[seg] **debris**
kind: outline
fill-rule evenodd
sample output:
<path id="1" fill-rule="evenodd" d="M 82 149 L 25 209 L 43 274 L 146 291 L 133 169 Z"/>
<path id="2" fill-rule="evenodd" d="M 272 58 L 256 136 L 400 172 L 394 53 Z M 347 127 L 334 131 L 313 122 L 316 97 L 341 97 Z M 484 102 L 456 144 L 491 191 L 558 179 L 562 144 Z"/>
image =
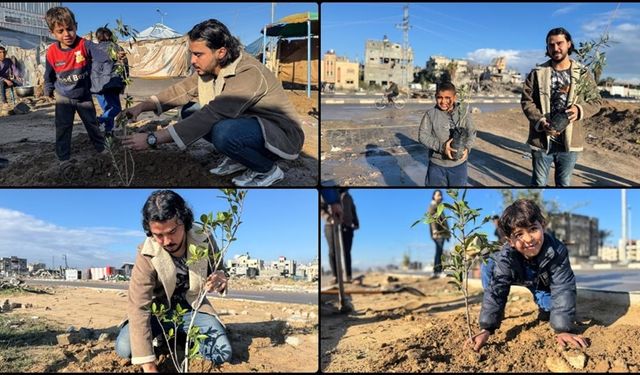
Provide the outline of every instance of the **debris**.
<path id="1" fill-rule="evenodd" d="M 571 350 L 573 351 L 570 351 L 562 352 L 562 354 L 569 364 L 576 369 L 584 369 L 587 359 L 585 354 L 581 352 Z"/>
<path id="2" fill-rule="evenodd" d="M 547 357 L 545 363 L 548 369 L 552 372 L 557 373 L 561 372 L 565 372 L 569 373 L 574 371 L 561 357 L 554 356 L 550 356 L 552 357 Z"/>
<path id="3" fill-rule="evenodd" d="M 98 336 L 98 340 L 99 342 L 110 341 L 112 338 L 112 334 L 107 332 L 100 334 L 99 338 Z"/>
<path id="4" fill-rule="evenodd" d="M 65 334 L 60 334 L 56 336 L 57 341 L 60 346 L 68 345 L 78 343 L 81 341 L 79 335 L 76 333 L 63 333 Z"/>
<path id="5" fill-rule="evenodd" d="M 26 114 L 30 112 L 31 112 L 31 107 L 28 105 L 22 102 L 20 102 L 14 107 L 12 111 L 14 115 L 19 115 Z"/>
<path id="6" fill-rule="evenodd" d="M 617 358 L 613 363 L 613 365 L 611 369 L 611 372 L 628 372 L 630 371 L 628 367 L 627 363 L 624 359 L 620 358 Z"/>
<path id="7" fill-rule="evenodd" d="M 594 368 L 594 372 L 599 373 L 604 373 L 609 372 L 610 368 L 610 364 L 608 360 L 604 359 L 596 364 Z"/>
<path id="8" fill-rule="evenodd" d="M 290 336 L 286 338 L 285 342 L 290 345 L 296 347 L 300 345 L 301 340 L 297 337 L 293 336 Z"/>

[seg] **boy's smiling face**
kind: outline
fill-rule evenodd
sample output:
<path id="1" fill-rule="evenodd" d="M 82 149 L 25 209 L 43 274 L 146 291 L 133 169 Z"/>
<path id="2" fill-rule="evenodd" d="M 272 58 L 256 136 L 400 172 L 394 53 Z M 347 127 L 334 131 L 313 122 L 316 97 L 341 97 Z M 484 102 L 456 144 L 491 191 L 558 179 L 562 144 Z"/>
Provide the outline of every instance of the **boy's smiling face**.
<path id="1" fill-rule="evenodd" d="M 444 111 L 452 111 L 456 98 L 456 92 L 449 90 L 443 90 L 437 92 L 436 96 L 436 100 L 438 108 Z"/>
<path id="2" fill-rule="evenodd" d="M 73 24 L 66 24 L 56 23 L 51 32 L 55 39 L 63 46 L 68 48 L 72 47 L 73 44 L 76 38 L 77 25 Z"/>
<path id="3" fill-rule="evenodd" d="M 515 227 L 509 239 L 510 245 L 528 259 L 532 259 L 540 253 L 544 239 L 544 233 L 542 224 L 537 221 L 529 227 Z"/>

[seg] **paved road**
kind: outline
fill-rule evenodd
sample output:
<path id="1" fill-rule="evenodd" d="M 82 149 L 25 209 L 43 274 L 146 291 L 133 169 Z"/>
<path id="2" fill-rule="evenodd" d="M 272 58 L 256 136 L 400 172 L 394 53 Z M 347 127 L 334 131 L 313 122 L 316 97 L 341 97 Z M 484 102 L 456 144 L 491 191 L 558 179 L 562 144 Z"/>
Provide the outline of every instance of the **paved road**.
<path id="1" fill-rule="evenodd" d="M 245 299 L 254 301 L 275 302 L 316 305 L 318 304 L 318 294 L 314 293 L 263 291 L 235 291 L 231 290 L 226 297 L 221 297 L 216 294 L 209 294 L 214 298 L 222 298 Z M 48 286 L 55 285 L 60 285 L 81 287 L 109 289 L 124 290 L 128 290 L 128 283 L 123 282 L 119 283 L 107 283 L 92 281 L 32 280 L 25 280 L 26 284 L 31 285 L 44 285 Z"/>
<path id="2" fill-rule="evenodd" d="M 618 270 L 574 270 L 577 286 L 579 288 L 586 288 L 605 291 L 626 292 L 640 292 L 640 270 L 620 269 Z M 419 272 L 393 271 L 394 274 L 418 275 L 427 277 L 431 275 L 431 272 Z"/>

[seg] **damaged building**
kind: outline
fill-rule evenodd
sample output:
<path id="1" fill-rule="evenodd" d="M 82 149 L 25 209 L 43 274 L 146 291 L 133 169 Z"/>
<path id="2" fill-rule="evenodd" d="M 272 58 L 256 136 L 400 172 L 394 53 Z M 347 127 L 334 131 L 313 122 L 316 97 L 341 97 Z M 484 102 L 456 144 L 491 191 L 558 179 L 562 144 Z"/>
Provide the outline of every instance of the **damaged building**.
<path id="1" fill-rule="evenodd" d="M 407 76 L 410 82 L 412 77 L 414 56 L 413 55 L 413 49 L 410 47 L 404 52 L 401 44 L 391 42 L 385 35 L 383 40 L 367 40 L 365 46 L 364 77 L 364 82 L 369 85 L 387 86 L 391 80 L 399 84 L 402 82 L 404 69 L 407 69 Z M 402 64 L 404 56 L 406 56 L 406 64 Z"/>

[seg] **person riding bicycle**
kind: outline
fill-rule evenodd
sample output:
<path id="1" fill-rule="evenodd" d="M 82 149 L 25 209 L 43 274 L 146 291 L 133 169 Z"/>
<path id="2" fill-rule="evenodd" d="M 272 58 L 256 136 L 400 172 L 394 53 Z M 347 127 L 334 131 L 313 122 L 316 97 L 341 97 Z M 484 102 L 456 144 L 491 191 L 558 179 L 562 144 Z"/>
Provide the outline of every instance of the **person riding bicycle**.
<path id="1" fill-rule="evenodd" d="M 386 89 L 385 94 L 387 98 L 389 103 L 393 103 L 394 102 L 393 98 L 398 96 L 399 95 L 399 91 L 398 87 L 396 83 L 392 81 L 389 81 L 389 85 L 387 91 Z"/>

